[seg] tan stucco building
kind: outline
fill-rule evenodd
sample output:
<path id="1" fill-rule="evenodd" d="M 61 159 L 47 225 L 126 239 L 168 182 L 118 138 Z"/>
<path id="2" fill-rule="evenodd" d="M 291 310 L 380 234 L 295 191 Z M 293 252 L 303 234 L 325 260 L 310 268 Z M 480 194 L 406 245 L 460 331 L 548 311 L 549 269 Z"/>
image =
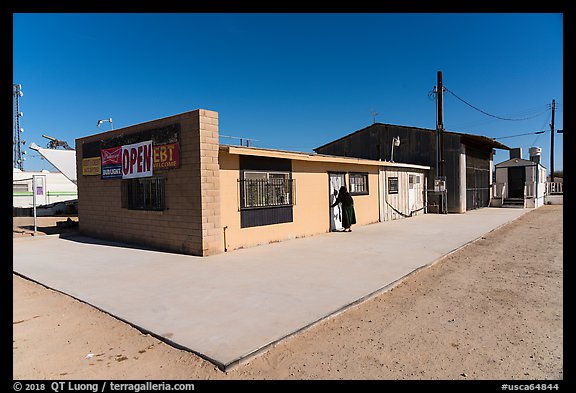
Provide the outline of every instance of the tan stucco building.
<path id="1" fill-rule="evenodd" d="M 341 228 L 341 213 L 338 206 L 329 208 L 335 197 L 334 191 L 344 184 L 353 196 L 358 226 L 425 213 L 427 173 L 430 167 L 363 159 L 218 144 L 218 112 L 201 109 L 82 138 L 76 139 L 80 231 L 87 235 L 143 245 L 176 252 L 204 256 L 251 246 L 323 233 Z"/>

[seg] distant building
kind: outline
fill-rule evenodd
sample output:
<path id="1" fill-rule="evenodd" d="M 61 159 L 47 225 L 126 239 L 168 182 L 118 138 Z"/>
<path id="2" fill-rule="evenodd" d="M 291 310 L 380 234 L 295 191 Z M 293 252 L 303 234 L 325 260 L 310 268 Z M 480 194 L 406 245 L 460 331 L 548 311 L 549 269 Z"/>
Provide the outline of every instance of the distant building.
<path id="1" fill-rule="evenodd" d="M 444 131 L 443 141 L 444 171 L 448 213 L 463 213 L 470 210 L 488 206 L 491 199 L 491 185 L 494 149 L 510 149 L 505 145 L 486 136 Z M 427 182 L 428 190 L 435 190 L 434 180 L 437 175 L 437 168 L 440 164 L 437 158 L 437 131 L 414 127 L 376 123 L 314 149 L 317 153 L 385 161 L 391 160 L 393 151 L 393 160 L 408 164 L 425 165 L 431 167 Z M 440 204 L 438 196 L 431 193 L 428 197 L 429 205 Z M 392 148 L 393 141 L 398 136 L 400 140 L 400 145 Z"/>
<path id="2" fill-rule="evenodd" d="M 36 193 L 35 198 L 37 207 L 47 206 L 51 205 L 55 208 L 49 209 L 41 209 L 40 214 L 44 215 L 66 211 L 66 202 L 75 202 L 78 196 L 77 186 L 60 172 L 50 172 L 46 170 L 40 171 L 23 171 L 17 168 L 13 168 L 13 206 L 15 215 L 17 211 L 29 216 L 29 209 L 33 207 L 34 198 L 33 191 L 33 178 L 35 178 L 36 188 Z"/>
<path id="3" fill-rule="evenodd" d="M 522 159 L 522 150 L 519 148 L 510 149 L 510 159 L 495 165 L 495 188 L 494 197 L 492 202 L 493 206 L 513 206 L 531 208 L 537 208 L 545 204 L 547 173 L 546 168 L 540 164 L 541 148 L 532 146 L 529 150 L 529 160 Z"/>

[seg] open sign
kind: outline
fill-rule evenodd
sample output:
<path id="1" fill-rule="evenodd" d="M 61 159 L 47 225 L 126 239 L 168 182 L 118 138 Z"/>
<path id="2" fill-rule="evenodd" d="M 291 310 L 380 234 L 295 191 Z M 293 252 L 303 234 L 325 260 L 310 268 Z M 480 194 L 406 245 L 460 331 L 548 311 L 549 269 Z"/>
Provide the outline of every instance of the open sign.
<path id="1" fill-rule="evenodd" d="M 153 175 L 153 156 L 152 141 L 147 141 L 128 145 L 122 146 L 122 178 L 124 179 L 144 177 L 149 177 Z"/>

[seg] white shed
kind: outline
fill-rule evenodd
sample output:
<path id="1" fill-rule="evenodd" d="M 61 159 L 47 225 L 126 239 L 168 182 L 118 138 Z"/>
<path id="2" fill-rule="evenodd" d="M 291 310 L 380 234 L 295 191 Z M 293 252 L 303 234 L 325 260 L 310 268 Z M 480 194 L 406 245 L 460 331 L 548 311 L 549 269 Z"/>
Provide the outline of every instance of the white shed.
<path id="1" fill-rule="evenodd" d="M 547 173 L 546 168 L 540 164 L 540 157 L 541 149 L 532 147 L 530 150 L 530 160 L 523 159 L 519 157 L 514 157 L 495 165 L 495 185 L 494 196 L 492 200 L 492 206 L 515 206 L 529 208 L 536 208 L 544 205 L 544 198 L 546 190 L 546 179 Z"/>
<path id="2" fill-rule="evenodd" d="M 398 165 L 386 162 L 386 166 L 381 166 L 379 173 L 380 221 L 387 221 L 414 216 L 426 213 L 427 201 L 427 177 L 430 167 L 410 164 L 402 164 Z"/>

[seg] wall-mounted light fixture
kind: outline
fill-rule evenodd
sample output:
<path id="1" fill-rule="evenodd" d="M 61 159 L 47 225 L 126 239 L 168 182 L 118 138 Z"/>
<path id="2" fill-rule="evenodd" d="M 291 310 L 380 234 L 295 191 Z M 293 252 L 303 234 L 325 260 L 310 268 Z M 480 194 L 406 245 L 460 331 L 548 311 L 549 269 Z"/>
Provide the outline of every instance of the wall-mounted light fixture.
<path id="1" fill-rule="evenodd" d="M 113 123 L 112 118 L 107 118 L 109 119 L 104 119 L 98 120 L 97 127 L 100 128 L 100 125 L 105 122 L 109 122 L 112 130 L 113 128 Z"/>
<path id="2" fill-rule="evenodd" d="M 393 158 L 394 148 L 400 146 L 400 140 L 399 136 L 395 136 L 397 137 L 393 137 L 392 141 L 391 152 L 391 162 L 394 162 Z"/>

